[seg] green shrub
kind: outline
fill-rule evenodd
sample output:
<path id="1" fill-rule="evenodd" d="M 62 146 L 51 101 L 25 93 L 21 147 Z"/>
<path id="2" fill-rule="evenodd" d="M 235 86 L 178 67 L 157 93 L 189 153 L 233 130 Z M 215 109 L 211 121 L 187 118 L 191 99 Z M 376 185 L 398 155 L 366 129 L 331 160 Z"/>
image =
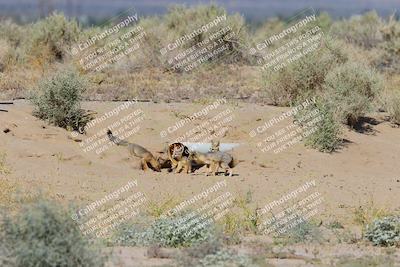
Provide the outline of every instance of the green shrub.
<path id="1" fill-rule="evenodd" d="M 387 106 L 387 110 L 389 113 L 390 120 L 395 124 L 400 125 L 400 93 L 392 93 L 390 97 L 387 101 L 388 101 Z"/>
<path id="2" fill-rule="evenodd" d="M 340 267 L 384 267 L 382 266 L 388 267 L 392 267 L 396 266 L 395 263 L 396 262 L 395 258 L 390 255 L 379 255 L 375 256 L 365 255 L 356 259 L 354 256 L 347 256 L 341 257 L 337 263 L 333 266 Z"/>
<path id="3" fill-rule="evenodd" d="M 190 231 L 199 224 L 195 224 L 186 230 L 181 229 L 181 227 L 186 224 L 180 222 L 183 217 L 175 217 L 171 218 L 160 218 L 155 221 L 146 229 L 137 225 L 125 225 L 117 232 L 115 240 L 117 244 L 133 246 L 140 245 L 159 245 L 165 247 L 177 247 L 188 246 L 210 240 L 210 239 L 214 238 L 217 232 L 214 225 L 210 225 L 203 227 L 196 228 L 196 231 Z"/>
<path id="4" fill-rule="evenodd" d="M 238 266 L 259 266 L 254 264 L 252 259 L 246 255 L 240 254 L 236 251 L 231 249 L 226 248 L 222 242 L 222 240 L 217 238 L 218 239 L 212 239 L 208 241 L 193 245 L 193 246 L 183 249 L 177 256 L 178 266 L 188 267 L 195 266 L 199 267 L 204 266 Z"/>
<path id="5" fill-rule="evenodd" d="M 0 73 L 4 71 L 6 69 L 10 62 L 11 53 L 11 49 L 12 49 L 10 45 L 7 40 L 0 39 Z"/>
<path id="6" fill-rule="evenodd" d="M 337 149 L 341 144 L 342 139 L 340 138 L 341 132 L 341 127 L 339 122 L 337 121 L 333 112 L 333 108 L 327 104 L 324 100 L 317 100 L 315 103 L 307 107 L 307 109 L 301 111 L 296 118 L 303 125 L 304 125 L 303 129 L 304 133 L 309 133 L 304 136 L 304 140 L 306 145 L 311 147 L 317 149 L 322 152 L 331 152 Z M 309 116 L 314 113 L 316 115 Z"/>
<path id="7" fill-rule="evenodd" d="M 50 16 L 46 17 L 46 18 L 35 23 L 32 27 L 30 41 L 30 46 L 29 53 L 38 58 L 46 56 L 46 60 L 51 61 L 55 59 L 64 59 L 67 49 L 78 41 L 81 32 L 76 20 L 69 20 L 62 14 L 54 13 Z M 51 53 L 48 56 L 47 52 Z"/>
<path id="8" fill-rule="evenodd" d="M 326 98 L 336 110 L 335 113 L 342 122 L 354 127 L 362 116 L 371 111 L 373 102 L 382 90 L 382 85 L 383 85 L 381 77 L 378 73 L 368 67 L 353 62 L 349 62 L 335 68 L 329 72 L 325 79 L 324 88 L 326 94 Z"/>
<path id="9" fill-rule="evenodd" d="M 378 46 L 383 40 L 380 30 L 383 24 L 383 22 L 376 12 L 377 11 L 372 11 L 366 13 L 362 15 L 352 16 L 350 19 L 336 22 L 332 25 L 330 34 L 331 33 L 333 37 L 337 37 L 342 39 L 346 41 L 369 49 Z"/>
<path id="10" fill-rule="evenodd" d="M 1 175 L 5 175 L 10 173 L 10 169 L 7 166 L 6 157 L 6 153 L 0 152 L 0 173 Z"/>
<path id="11" fill-rule="evenodd" d="M 20 45 L 26 38 L 26 34 L 27 30 L 24 27 L 14 23 L 10 20 L 5 20 L 7 21 L 1 21 L 0 24 L 0 36 L 4 39 L 8 41 L 12 46 L 16 47 Z"/>
<path id="12" fill-rule="evenodd" d="M 375 245 L 378 246 L 400 246 L 400 216 L 388 216 L 383 218 L 374 220 L 371 224 L 368 225 L 365 233 L 365 237 Z"/>
<path id="13" fill-rule="evenodd" d="M 226 266 L 239 267 L 254 267 L 258 265 L 253 264 L 253 263 L 252 259 L 245 255 L 239 254 L 237 252 L 230 250 L 226 249 L 222 249 L 220 250 L 214 254 L 210 254 L 204 257 L 203 259 L 199 260 L 199 264 L 195 266 L 204 267 L 222 267 Z"/>
<path id="14" fill-rule="evenodd" d="M 400 73 L 400 22 L 393 17 L 392 15 L 388 22 L 381 28 L 381 32 L 383 35 L 384 42 L 379 47 L 384 51 L 383 56 L 379 58 L 376 63 L 378 67 L 386 71 L 395 72 Z"/>
<path id="15" fill-rule="evenodd" d="M 12 22 L 7 20 L 8 21 L 1 21 L 0 26 L 1 46 L 5 46 L 8 48 L 4 50 L 1 49 L 3 53 L 6 52 L 6 57 L 2 59 L 7 61 L 2 63 L 6 63 L 5 67 L 7 68 L 7 65 L 12 66 L 18 63 L 24 63 L 27 57 L 28 52 L 27 51 L 27 45 L 30 41 L 27 33 L 29 33 L 30 27 L 18 25 Z"/>
<path id="16" fill-rule="evenodd" d="M 318 227 L 314 223 L 304 220 L 297 224 L 286 232 L 278 236 L 276 236 L 274 241 L 276 244 L 280 244 L 285 245 L 298 243 L 303 242 L 303 243 L 308 242 L 322 242 L 322 234 Z"/>
<path id="17" fill-rule="evenodd" d="M 209 30 L 198 35 L 186 43 L 183 48 L 189 48 L 209 38 L 214 33 L 225 27 L 230 26 L 235 35 L 233 38 L 229 39 L 224 38 L 224 43 L 229 44 L 229 48 L 221 57 L 230 56 L 224 60 L 230 61 L 245 60 L 246 56 L 242 52 L 243 45 L 245 45 L 248 39 L 245 21 L 243 17 L 239 14 L 229 15 L 225 9 L 219 6 L 213 5 L 204 6 L 202 5 L 191 8 L 186 8 L 182 6 L 172 6 L 164 19 L 166 26 L 168 32 L 174 37 L 171 41 L 184 35 L 192 32 L 200 27 L 209 23 L 217 18 L 226 14 L 226 21 L 221 21 L 220 23 Z"/>
<path id="18" fill-rule="evenodd" d="M 305 98 L 310 95 L 314 95 L 319 92 L 320 92 L 326 76 L 331 69 L 346 61 L 347 57 L 341 50 L 340 43 L 327 39 L 322 43 L 322 47 L 310 54 L 306 55 L 282 69 L 276 72 L 271 70 L 266 71 L 263 75 L 264 84 L 267 89 L 266 93 L 272 104 L 282 106 L 289 106 L 300 97 Z"/>
<path id="19" fill-rule="evenodd" d="M 228 26 L 229 26 L 234 33 L 233 37 L 228 38 L 228 32 L 218 37 L 223 39 L 223 44 L 219 44 L 218 47 L 226 44 L 229 48 L 207 61 L 210 62 L 217 58 L 222 63 L 243 62 L 247 62 L 248 58 L 247 52 L 248 42 L 248 34 L 244 18 L 240 14 L 230 15 L 221 7 L 214 5 L 190 7 L 190 8 L 180 5 L 176 5 L 169 8 L 168 12 L 161 18 L 155 17 L 145 18 L 138 24 L 145 29 L 146 33 L 145 40 L 146 44 L 141 51 L 147 64 L 153 66 L 162 66 L 165 68 L 170 69 L 177 61 L 170 65 L 167 61 L 180 53 L 210 38 L 212 34 Z M 160 50 L 183 36 L 191 33 L 214 20 L 218 17 L 226 15 L 226 20 L 221 20 L 216 26 L 212 27 L 206 32 L 202 32 L 191 39 L 186 41 L 177 48 L 163 56 L 161 55 Z M 175 71 L 181 71 L 185 66 L 180 66 Z M 196 47 L 195 51 L 202 49 L 204 45 Z"/>
<path id="20" fill-rule="evenodd" d="M 63 128 L 77 130 L 83 129 L 83 128 L 90 120 L 85 111 L 80 108 L 80 102 L 82 98 L 82 94 L 85 89 L 85 81 L 75 72 L 71 70 L 67 70 L 63 71 L 60 71 L 50 78 L 42 80 L 39 84 L 39 91 L 34 93 L 32 96 L 32 102 L 35 106 L 34 115 L 41 119 L 48 121 L 49 123 Z"/>
<path id="21" fill-rule="evenodd" d="M 40 200 L 36 203 L 27 205 L 15 215 L 5 214 L 1 217 L 0 232 L 0 244 L 4 247 L 0 249 L 6 252 L 6 256 L 5 261 L 9 261 L 6 266 L 19 266 L 23 267 L 38 266 L 44 267 L 49 266 L 69 267 L 70 266 L 104 266 L 105 258 L 98 247 L 84 238 L 78 228 L 78 226 L 71 218 L 68 212 L 58 205 L 45 200 Z"/>

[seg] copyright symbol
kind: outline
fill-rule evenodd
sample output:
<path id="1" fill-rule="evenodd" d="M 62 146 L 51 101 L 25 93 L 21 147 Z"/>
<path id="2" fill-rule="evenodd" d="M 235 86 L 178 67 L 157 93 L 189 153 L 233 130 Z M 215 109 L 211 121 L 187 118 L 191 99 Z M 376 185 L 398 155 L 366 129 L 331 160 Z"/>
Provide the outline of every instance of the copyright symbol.
<path id="1" fill-rule="evenodd" d="M 78 53 L 78 49 L 75 47 L 74 46 L 71 50 L 71 54 L 73 55 L 77 55 Z"/>
<path id="2" fill-rule="evenodd" d="M 78 219 L 78 215 L 75 213 L 71 215 L 72 220 L 77 221 Z"/>
<path id="3" fill-rule="evenodd" d="M 167 132 L 164 130 L 160 132 L 160 136 L 163 138 L 167 136 Z"/>
<path id="4" fill-rule="evenodd" d="M 161 55 L 165 55 L 167 53 L 167 49 L 166 48 L 162 48 L 160 51 Z"/>
<path id="5" fill-rule="evenodd" d="M 76 137 L 78 136 L 78 132 L 76 131 L 72 131 L 71 134 L 71 136 L 75 138 Z"/>
<path id="6" fill-rule="evenodd" d="M 254 137 L 256 136 L 256 133 L 253 129 L 251 132 L 250 130 L 249 136 L 253 138 Z"/>

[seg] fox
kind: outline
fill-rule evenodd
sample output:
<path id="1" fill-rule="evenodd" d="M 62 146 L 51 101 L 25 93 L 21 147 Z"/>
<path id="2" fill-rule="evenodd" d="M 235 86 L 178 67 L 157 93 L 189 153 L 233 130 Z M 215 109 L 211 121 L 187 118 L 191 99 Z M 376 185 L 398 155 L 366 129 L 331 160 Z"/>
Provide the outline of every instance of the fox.
<path id="1" fill-rule="evenodd" d="M 150 165 L 152 169 L 158 172 L 161 172 L 161 168 L 160 164 L 155 158 L 152 153 L 143 147 L 139 145 L 134 143 L 130 143 L 124 140 L 119 139 L 118 137 L 114 136 L 110 129 L 108 129 L 107 134 L 107 135 L 112 142 L 119 146 L 125 146 L 127 147 L 130 154 L 136 157 L 141 158 L 141 168 L 145 171 L 149 169 L 148 163 Z"/>
<path id="2" fill-rule="evenodd" d="M 216 152 L 220 150 L 220 141 L 218 140 L 211 140 L 211 145 L 210 152 Z"/>
<path id="3" fill-rule="evenodd" d="M 206 171 L 206 176 L 207 176 L 212 173 L 215 175 L 217 174 L 219 167 L 225 169 L 225 175 L 229 174 L 231 177 L 233 173 L 232 170 L 239 162 L 226 152 L 217 151 L 215 152 L 202 153 L 198 152 L 192 152 L 190 156 L 190 159 L 197 162 L 200 162 L 209 166 L 207 173 Z"/>
<path id="4" fill-rule="evenodd" d="M 188 174 L 192 172 L 192 163 L 190 159 L 190 157 L 184 156 L 182 156 L 178 161 L 175 171 L 175 173 L 180 173 L 183 169 L 183 173 L 184 172 Z"/>
<path id="5" fill-rule="evenodd" d="M 192 171 L 192 163 L 189 157 L 190 155 L 188 151 L 187 147 L 180 143 L 174 143 L 169 146 L 167 150 L 168 156 L 171 162 L 171 167 L 170 172 L 174 170 L 175 168 L 175 173 L 179 173 L 183 170 L 187 173 L 191 173 Z"/>

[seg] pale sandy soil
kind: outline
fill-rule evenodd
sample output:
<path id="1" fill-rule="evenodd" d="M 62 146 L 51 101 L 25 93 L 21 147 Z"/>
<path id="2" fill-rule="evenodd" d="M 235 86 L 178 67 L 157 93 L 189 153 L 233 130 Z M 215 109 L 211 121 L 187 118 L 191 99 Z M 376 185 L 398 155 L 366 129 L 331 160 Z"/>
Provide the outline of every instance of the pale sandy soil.
<path id="1" fill-rule="evenodd" d="M 172 197 L 178 200 L 183 200 L 224 179 L 228 182 L 228 189 L 234 196 L 245 197 L 250 190 L 252 197 L 252 206 L 260 207 L 294 190 L 306 182 L 315 179 L 316 189 L 325 200 L 314 219 L 325 221 L 338 220 L 347 226 L 353 223 L 353 212 L 356 207 L 363 206 L 372 201 L 376 207 L 392 210 L 400 210 L 400 175 L 399 171 L 400 155 L 400 129 L 391 127 L 390 123 L 382 120 L 384 114 L 371 114 L 380 124 L 372 125 L 373 133 L 360 133 L 344 129 L 344 136 L 348 141 L 342 149 L 335 153 L 326 154 L 305 147 L 301 142 L 277 155 L 271 152 L 262 153 L 257 147 L 260 137 L 250 138 L 248 133 L 257 126 L 289 109 L 252 104 L 227 104 L 217 110 L 222 111 L 230 107 L 234 116 L 232 122 L 228 123 L 228 130 L 221 142 L 242 144 L 231 153 L 242 162 L 235 168 L 233 177 L 215 176 L 204 176 L 205 169 L 201 168 L 193 174 L 171 174 L 165 169 L 160 173 L 150 171 L 145 173 L 135 168 L 134 160 L 123 147 L 112 147 L 99 155 L 93 151 L 84 152 L 77 142 L 68 137 L 72 135 L 66 130 L 48 125 L 31 115 L 32 106 L 21 100 L 8 107 L 9 113 L 0 112 L 0 151 L 6 153 L 7 164 L 12 172 L 4 177 L 10 181 L 17 181 L 21 188 L 32 191 L 39 190 L 57 199 L 64 201 L 74 200 L 83 205 L 100 198 L 127 184 L 128 180 L 137 179 L 139 189 L 146 194 L 149 200 L 156 203 Z M 84 139 L 93 136 L 98 131 L 139 108 L 143 110 L 145 118 L 140 124 L 140 130 L 128 140 L 140 144 L 153 152 L 161 150 L 166 142 L 200 124 L 203 119 L 198 119 L 186 125 L 175 134 L 160 138 L 160 132 L 175 124 L 184 115 L 191 115 L 209 104 L 179 103 L 138 103 L 118 115 L 89 129 L 87 135 L 80 135 L 76 138 Z M 86 102 L 82 107 L 95 111 L 100 116 L 121 104 L 117 102 Z M 280 125 L 285 126 L 291 123 L 290 118 Z M 4 128 L 9 128 L 11 132 L 3 133 Z M 209 118 L 218 113 L 213 111 Z M 273 134 L 274 130 L 269 130 L 268 134 Z"/>

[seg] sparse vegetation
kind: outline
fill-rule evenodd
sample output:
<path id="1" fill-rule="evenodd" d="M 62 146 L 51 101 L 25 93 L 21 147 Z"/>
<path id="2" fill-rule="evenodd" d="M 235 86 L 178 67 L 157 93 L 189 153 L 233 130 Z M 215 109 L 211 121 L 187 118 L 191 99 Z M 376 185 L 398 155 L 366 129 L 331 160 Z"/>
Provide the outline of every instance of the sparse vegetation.
<path id="1" fill-rule="evenodd" d="M 3 175 L 9 174 L 12 171 L 7 167 L 6 158 L 6 154 L 1 152 L 0 153 L 0 174 Z"/>
<path id="2" fill-rule="evenodd" d="M 0 229 L 0 242 L 7 253 L 2 266 L 19 266 L 23 267 L 38 266 L 103 266 L 106 258 L 100 252 L 99 248 L 84 238 L 75 222 L 71 220 L 70 215 L 60 206 L 45 200 L 41 200 L 32 204 L 27 204 L 15 215 L 3 211 L 1 218 Z"/>
<path id="3" fill-rule="evenodd" d="M 400 93 L 393 92 L 389 97 L 387 101 L 387 110 L 389 114 L 390 120 L 393 123 L 400 126 Z"/>
<path id="4" fill-rule="evenodd" d="M 240 254 L 236 251 L 231 249 L 226 248 L 223 243 L 219 240 L 214 240 L 209 241 L 201 243 L 189 248 L 183 250 L 178 257 L 178 261 L 180 266 L 188 267 L 193 266 L 201 267 L 212 266 L 232 266 L 236 267 L 247 266 L 258 266 L 253 264 L 253 260 L 249 257 L 245 255 Z"/>
<path id="5" fill-rule="evenodd" d="M 305 109 L 301 110 L 295 117 L 296 123 L 300 125 L 303 129 L 303 135 L 305 144 L 322 152 L 331 152 L 339 148 L 342 142 L 341 136 L 341 125 L 337 120 L 334 113 L 334 108 L 320 98 L 318 98 Z"/>
<path id="6" fill-rule="evenodd" d="M 361 205 L 355 208 L 354 213 L 354 221 L 355 223 L 364 227 L 373 221 L 374 219 L 378 219 L 388 215 L 388 213 L 387 209 L 377 207 L 373 201 L 369 201 L 363 205 Z"/>
<path id="7" fill-rule="evenodd" d="M 78 41 L 80 34 L 80 30 L 76 21 L 68 19 L 62 14 L 55 13 L 44 19 L 39 21 L 32 26 L 32 35 L 29 43 L 28 54 L 31 58 L 31 62 L 38 63 L 41 65 L 46 64 L 54 60 L 61 60 L 65 58 L 67 50 L 73 44 Z"/>
<path id="8" fill-rule="evenodd" d="M 251 259 L 247 256 L 238 254 L 237 252 L 231 250 L 225 249 L 221 250 L 220 250 L 214 254 L 210 254 L 199 260 L 199 267 L 223 266 L 244 267 L 254 267 L 257 266 L 253 264 Z"/>
<path id="9" fill-rule="evenodd" d="M 81 131 L 86 124 L 90 121 L 90 117 L 86 113 L 80 106 L 80 102 L 82 99 L 82 94 L 85 89 L 85 82 L 79 75 L 79 74 L 71 70 L 62 70 L 49 79 L 45 79 L 40 82 L 38 91 L 33 93 L 32 102 L 35 106 L 34 115 L 41 119 L 45 120 L 54 125 L 71 130 L 77 130 Z"/>
<path id="10" fill-rule="evenodd" d="M 369 49 L 377 46 L 383 39 L 382 35 L 380 31 L 383 25 L 383 21 L 374 10 L 366 13 L 361 16 L 354 16 L 347 20 L 338 21 L 332 25 L 331 33 L 335 36 L 342 39 L 346 40 L 346 41 L 363 47 Z"/>
<path id="11" fill-rule="evenodd" d="M 17 189 L 16 188 L 15 184 L 3 178 L 0 178 L 0 206 L 6 206 L 10 207 L 13 201 L 13 196 L 16 192 Z"/>
<path id="12" fill-rule="evenodd" d="M 304 220 L 288 230 L 288 231 L 280 235 L 275 237 L 275 243 L 284 245 L 300 243 L 301 242 L 319 242 L 323 241 L 322 239 L 322 235 L 318 227 L 315 223 Z"/>
<path id="13" fill-rule="evenodd" d="M 300 98 L 307 98 L 308 96 L 317 94 L 321 92 L 326 76 L 331 69 L 347 61 L 347 55 L 343 53 L 338 42 L 326 39 L 318 50 L 311 54 L 301 58 L 283 69 L 276 72 L 270 71 L 264 73 L 263 77 L 266 89 L 267 95 L 273 104 L 281 106 L 289 106 Z"/>
<path id="14" fill-rule="evenodd" d="M 368 225 L 365 233 L 365 237 L 375 245 L 384 246 L 395 246 L 400 247 L 400 216 L 388 216 L 380 219 L 375 219 L 372 223 Z"/>
<path id="15" fill-rule="evenodd" d="M 189 225 L 190 219 L 186 222 L 182 222 L 183 216 L 181 217 L 169 217 L 156 219 L 149 227 L 145 228 L 135 224 L 127 224 L 120 228 L 116 235 L 115 240 L 117 244 L 134 246 L 137 245 L 159 245 L 163 247 L 182 247 L 189 246 L 209 240 L 216 237 L 218 235 L 214 225 L 208 225 L 204 227 L 201 227 L 200 223 L 196 223 L 185 229 L 185 224 Z"/>
<path id="16" fill-rule="evenodd" d="M 368 267 L 391 266 L 395 266 L 395 261 L 392 257 L 384 255 L 385 256 L 366 256 L 358 258 L 350 257 L 345 257 L 339 260 L 335 266 L 340 267 Z"/>
<path id="17" fill-rule="evenodd" d="M 133 98 L 172 102 L 184 99 L 203 106 L 211 104 L 215 98 L 226 97 L 228 102 L 235 101 L 235 110 L 240 117 L 241 101 L 273 104 L 287 108 L 314 96 L 318 100 L 294 118 L 298 120 L 315 110 L 321 119 L 307 126 L 308 120 L 302 121 L 303 132 L 315 128 L 303 138 L 305 145 L 323 152 L 333 152 L 342 145 L 343 137 L 358 141 L 368 137 L 351 132 L 342 137 L 344 123 L 354 129 L 381 104 L 379 117 L 400 127 L 400 94 L 397 90 L 400 79 L 400 21 L 393 15 L 389 20 L 379 17 L 375 11 L 334 22 L 327 14 L 319 14 L 318 19 L 324 34 L 320 47 L 277 72 L 261 72 L 254 55 L 248 55 L 249 48 L 287 27 L 287 22 L 281 18 L 272 19 L 251 30 L 242 15 L 228 13 L 224 8 L 213 5 L 195 7 L 173 6 L 163 16 L 140 18 L 136 26 L 142 26 L 146 34 L 139 49 L 111 67 L 100 72 L 82 73 L 75 71 L 76 61 L 66 53 L 71 46 L 104 30 L 107 26 L 83 28 L 74 20 L 57 13 L 28 25 L 18 24 L 8 21 L 0 23 L 0 98 L 31 97 L 35 116 L 53 125 L 70 130 L 82 131 L 91 118 L 81 107 L 82 100 L 123 100 Z M 9 207 L 0 217 L 0 266 L 104 266 L 106 258 L 100 247 L 82 236 L 76 224 L 62 207 L 43 200 L 25 205 L 22 209 L 12 209 L 17 183 L 10 179 L 18 169 L 6 163 L 6 154 L 0 152 L 0 205 Z M 229 210 L 215 223 L 201 227 L 199 222 L 183 230 L 183 217 L 166 217 L 165 211 L 179 204 L 173 196 L 160 204 L 150 203 L 147 207 L 148 216 L 139 216 L 145 223 L 124 223 L 110 241 L 110 246 L 150 246 L 156 248 L 179 248 L 180 253 L 175 260 L 182 266 L 256 266 L 252 258 L 231 248 L 246 242 L 247 235 L 259 235 L 260 220 L 254 207 L 250 205 L 253 195 L 249 190 L 245 196 L 236 198 Z M 336 220 L 327 226 L 330 234 L 337 233 L 336 243 L 354 244 L 364 239 L 375 245 L 397 250 L 400 246 L 400 216 L 388 216 L 388 210 L 377 208 L 372 202 L 355 208 L 353 221 L 358 225 L 356 231 Z M 234 34 L 224 33 L 223 42 L 229 48 L 213 60 L 208 59 L 199 67 L 189 72 L 183 71 L 182 67 L 174 69 L 168 60 L 201 43 L 214 33 L 229 26 Z M 309 169 L 309 162 L 302 161 L 303 151 L 294 150 L 293 155 L 299 156 L 298 163 L 289 159 L 270 156 L 245 160 L 256 169 L 255 175 L 268 184 L 276 183 L 279 190 L 282 181 L 273 180 L 282 169 L 285 173 L 320 174 L 321 169 Z M 324 236 L 320 224 L 304 221 L 283 234 L 262 244 L 264 250 L 279 247 L 288 248 L 302 244 L 322 242 Z M 226 18 L 211 30 L 200 34 L 163 56 L 159 50 L 226 13 Z M 393 266 L 391 257 L 364 257 L 356 259 L 335 259 L 335 266 Z M 76 162 L 65 163 L 69 158 L 79 159 L 70 150 L 52 153 L 59 164 L 53 172 L 60 175 Z M 341 180 L 333 171 L 322 174 L 330 189 L 336 187 Z M 20 125 L 15 125 L 15 129 L 4 138 L 19 138 L 28 144 L 31 137 L 23 134 Z M 239 135 L 236 125 L 227 125 L 226 140 L 236 142 Z M 171 111 L 173 120 L 186 120 L 192 111 Z M 40 157 L 48 157 L 47 153 L 35 152 L 21 155 L 34 162 Z M 85 165 L 93 165 L 87 175 L 96 174 L 97 158 Z M 78 184 L 84 190 L 96 182 L 90 179 Z M 390 186 L 389 190 L 395 191 L 398 181 L 397 176 Z M 142 128 L 153 132 L 152 121 Z M 262 123 L 263 117 L 259 116 L 251 127 Z M 23 177 L 24 183 L 31 184 L 33 177 Z M 274 163 L 283 160 L 288 168 L 284 170 L 281 165 Z M 340 208 L 347 208 L 348 199 L 344 199 Z M 261 253 L 262 263 L 267 265 L 265 255 Z M 381 92 L 387 92 L 388 96 L 383 101 Z M 57 177 L 57 186 L 63 185 Z M 290 252 L 288 257 L 297 255 Z M 76 176 L 78 171 L 70 174 Z"/>
<path id="18" fill-rule="evenodd" d="M 334 69 L 326 76 L 324 84 L 324 90 L 326 90 L 326 99 L 335 109 L 335 113 L 341 121 L 353 127 L 358 123 L 359 119 L 372 109 L 374 101 L 383 88 L 383 84 L 382 79 L 378 73 L 365 66 L 357 64 L 353 62 L 348 62 Z"/>

